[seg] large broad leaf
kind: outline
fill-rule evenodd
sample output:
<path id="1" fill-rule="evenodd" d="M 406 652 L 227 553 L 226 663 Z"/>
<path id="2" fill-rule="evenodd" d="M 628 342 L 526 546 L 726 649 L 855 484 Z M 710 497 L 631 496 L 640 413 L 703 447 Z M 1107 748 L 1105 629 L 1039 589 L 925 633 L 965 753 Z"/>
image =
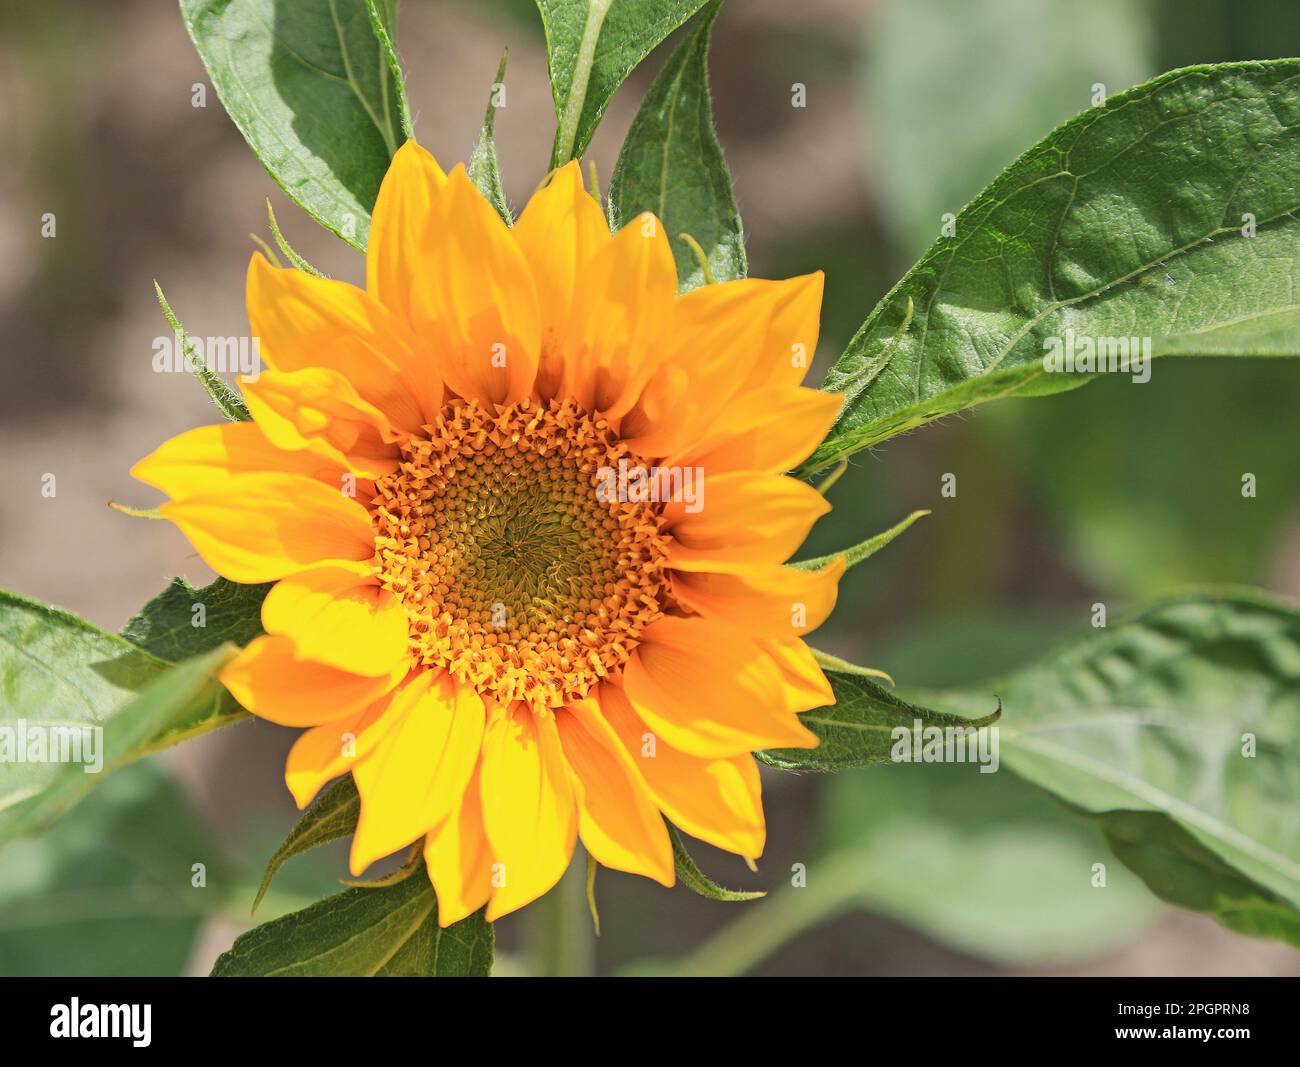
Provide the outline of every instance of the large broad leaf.
<path id="1" fill-rule="evenodd" d="M 1260 593 L 1182 596 L 1067 645 L 1030 667 L 971 691 L 912 694 L 919 702 L 955 713 L 971 713 L 997 692 L 1006 710 L 1000 728 L 1001 763 L 1099 821 L 1113 849 L 1157 894 L 1181 906 L 1209 912 L 1237 931 L 1282 938 L 1300 946 L 1300 705 L 1300 611 Z"/>
<path id="2" fill-rule="evenodd" d="M 1052 338 L 1150 339 L 1152 355 L 1300 355 L 1300 221 L 1291 214 L 1300 204 L 1293 178 L 1300 166 L 1300 60 L 1187 67 L 1116 96 L 1063 125 L 1009 167 L 955 219 L 955 236 L 941 238 L 872 313 L 826 379 L 825 388 L 846 394 L 838 423 L 804 470 L 812 470 L 920 424 L 995 397 L 1049 393 L 1081 384 L 1089 375 L 1044 370 L 1046 346 Z"/>
<path id="3" fill-rule="evenodd" d="M 72 614 L 0 591 L 0 724 L 14 749 L 0 764 L 0 842 L 43 829 L 111 770 L 148 751 L 243 714 L 212 676 L 234 652 L 225 645 L 174 668 L 124 639 L 104 632 Z M 55 727 L 65 727 L 64 754 L 81 759 L 50 762 Z M 48 755 L 41 761 L 33 761 L 40 742 Z"/>
<path id="4" fill-rule="evenodd" d="M 437 899 L 423 867 L 396 884 L 377 888 L 355 888 L 261 926 L 239 937 L 232 948 L 218 959 L 212 973 L 213 977 L 279 976 L 485 976 L 490 973 L 493 953 L 493 927 L 478 913 L 444 929 L 437 925 Z"/>
<path id="5" fill-rule="evenodd" d="M 0 973 L 11 976 L 175 976 L 182 972 L 204 920 L 224 903 L 221 886 L 226 879 L 217 850 L 179 789 L 150 763 L 140 763 L 114 776 L 97 792 L 94 803 L 82 805 L 40 838 L 11 842 L 0 865 Z M 202 864 L 202 878 L 196 877 L 195 864 Z"/>
<path id="6" fill-rule="evenodd" d="M 549 71 L 558 124 L 552 159 L 553 168 L 583 154 L 612 96 L 628 75 L 655 47 L 703 6 L 705 0 L 537 0 L 546 36 Z"/>
<path id="7" fill-rule="evenodd" d="M 390 47 L 397 12 L 394 0 L 180 0 L 184 21 L 223 105 L 273 179 L 316 220 L 360 250 L 367 244 L 370 212 L 393 153 L 408 136 L 407 103 Z"/>
<path id="8" fill-rule="evenodd" d="M 680 235 L 687 234 L 701 247 L 714 280 L 725 281 L 745 276 L 747 268 L 742 226 L 732 191 L 731 179 L 714 128 L 707 74 L 709 36 L 722 0 L 716 0 L 705 8 L 652 84 L 623 144 L 611 181 L 610 194 L 615 229 L 645 210 L 655 212 L 667 229 L 673 248 L 681 290 L 688 290 L 708 281 L 694 251 Z"/>
<path id="9" fill-rule="evenodd" d="M 923 726 L 983 728 L 998 719 L 996 708 L 986 707 L 983 714 L 969 719 L 909 703 L 882 686 L 858 674 L 826 669 L 825 673 L 836 698 L 835 705 L 808 712 L 800 717 L 803 724 L 820 737 L 820 744 L 817 748 L 770 750 L 754 753 L 760 761 L 777 768 L 792 770 L 836 771 L 851 767 L 890 762 L 896 728 L 912 730 L 918 720 Z"/>

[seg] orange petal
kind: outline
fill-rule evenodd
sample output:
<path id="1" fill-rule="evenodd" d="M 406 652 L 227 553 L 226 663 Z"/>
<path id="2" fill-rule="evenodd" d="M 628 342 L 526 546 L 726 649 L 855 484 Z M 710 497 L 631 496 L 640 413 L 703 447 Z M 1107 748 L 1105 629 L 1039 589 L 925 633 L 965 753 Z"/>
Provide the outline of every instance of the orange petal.
<path id="1" fill-rule="evenodd" d="M 278 581 L 264 600 L 261 613 L 266 632 L 290 638 L 299 657 L 365 676 L 387 675 L 401 659 L 408 657 L 408 615 L 394 595 L 377 584 L 368 564 L 360 563 L 351 565 L 327 564 L 302 571 Z"/>
<path id="2" fill-rule="evenodd" d="M 258 426 L 250 421 L 195 428 L 170 439 L 130 469 L 132 476 L 174 498 L 229 492 L 231 480 L 250 473 L 265 472 L 293 473 L 325 482 L 337 488 L 345 468 L 338 460 L 310 451 L 287 452 L 272 445 Z"/>
<path id="3" fill-rule="evenodd" d="M 231 479 L 223 492 L 190 496 L 163 504 L 158 511 L 179 526 L 205 561 L 221 575 L 235 582 L 252 583 L 274 580 L 324 561 L 369 559 L 374 553 L 374 531 L 366 508 L 340 490 L 297 474 L 245 474 Z"/>
<path id="4" fill-rule="evenodd" d="M 542 329 L 541 355 L 536 387 L 543 400 L 553 397 L 560 386 L 575 289 L 590 260 L 611 241 L 610 229 L 597 200 L 585 190 L 580 165 L 576 159 L 558 170 L 545 187 L 534 194 L 510 232 L 527 260 L 537 288 Z"/>
<path id="5" fill-rule="evenodd" d="M 777 662 L 742 629 L 715 620 L 664 616 L 643 630 L 641 645 L 634 651 L 623 676 L 623 691 L 639 716 L 660 736 L 688 755 L 710 758 L 732 756 L 768 747 L 816 747 L 817 738 L 800 724 L 795 713 L 802 709 L 799 691 L 787 682 Z"/>
<path id="6" fill-rule="evenodd" d="M 296 657 L 290 640 L 279 636 L 263 636 L 254 640 L 220 672 L 219 679 L 243 707 L 259 717 L 284 726 L 307 727 L 336 721 L 378 700 L 397 685 L 406 671 L 405 664 L 387 676 L 363 677 Z"/>
<path id="7" fill-rule="evenodd" d="M 538 898 L 555 885 L 566 870 L 575 844 L 577 827 L 576 798 L 553 716 L 537 717 L 521 703 L 499 708 L 493 710 L 484 738 L 481 769 L 481 793 L 485 830 L 497 867 L 487 917 L 490 922 Z"/>
<path id="8" fill-rule="evenodd" d="M 366 292 L 341 281 L 314 277 L 298 270 L 273 268 L 260 254 L 253 255 L 247 275 L 247 300 L 249 321 L 268 367 L 282 372 L 320 366 L 339 372 L 364 399 L 382 411 L 393 427 L 411 434 L 435 417 L 442 401 L 441 386 L 431 377 L 427 357 L 415 353 L 414 340 L 406 326 Z"/>
<path id="9" fill-rule="evenodd" d="M 564 754 L 578 782 L 579 835 L 591 857 L 607 867 L 652 878 L 668 887 L 675 883 L 675 865 L 665 823 L 638 770 L 594 701 L 586 699 L 558 712 L 556 721 Z"/>
<path id="10" fill-rule="evenodd" d="M 471 183 L 462 166 L 455 167 L 436 199 L 424 242 L 424 254 L 413 268 L 412 323 L 426 350 L 435 355 L 443 381 L 460 396 L 487 404 L 510 403 L 530 397 L 537 370 L 540 335 L 540 322 L 536 290 L 528 264 L 500 217 Z"/>
<path id="11" fill-rule="evenodd" d="M 824 439 L 841 407 L 843 396 L 809 389 L 769 386 L 737 398 L 727 408 L 712 430 L 667 461 L 670 466 L 701 466 L 707 473 L 717 475 L 736 470 L 758 470 L 778 473 L 790 470 L 808 456 Z"/>
<path id="12" fill-rule="evenodd" d="M 354 875 L 363 872 L 371 863 L 415 841 L 460 806 L 478 760 L 484 727 L 483 700 L 471 689 L 459 684 L 450 675 L 423 671 L 415 675 L 394 700 L 386 715 L 392 720 L 378 744 L 354 766 L 352 773 L 361 797 L 361 812 L 351 846 L 350 867 Z"/>
<path id="13" fill-rule="evenodd" d="M 622 690 L 608 684 L 600 689 L 598 699 L 604 716 L 639 769 L 657 804 L 675 825 L 692 836 L 727 851 L 754 858 L 762 854 L 765 843 L 765 823 L 761 800 L 761 785 L 756 763 L 749 754 L 717 759 L 701 759 L 684 754 L 654 733 L 635 713 Z"/>
<path id="14" fill-rule="evenodd" d="M 836 704 L 835 696 L 825 675 L 808 646 L 798 638 L 780 639 L 759 637 L 759 643 L 773 658 L 779 667 L 799 710 L 811 710 Z"/>
<path id="15" fill-rule="evenodd" d="M 562 395 L 574 397 L 583 407 L 617 418 L 631 407 L 663 355 L 665 328 L 669 325 L 676 297 L 677 279 L 671 248 L 660 221 L 648 211 L 630 222 L 603 247 L 582 270 L 575 285 L 572 316 L 567 332 Z"/>
<path id="16" fill-rule="evenodd" d="M 477 765 L 458 808 L 426 837 L 424 852 L 426 867 L 437 894 L 440 926 L 446 927 L 468 916 L 486 904 L 492 893 L 492 855 L 484 832 L 479 771 Z"/>
<path id="17" fill-rule="evenodd" d="M 305 731 L 297 738 L 288 755 L 285 774 L 286 784 L 300 809 L 305 808 L 314 798 L 325 783 L 350 771 L 355 761 L 371 750 L 383 735 L 387 725 L 384 714 L 393 700 L 393 693 L 389 693 L 361 710 Z"/>
<path id="18" fill-rule="evenodd" d="M 802 543 L 815 521 L 830 510 L 830 505 L 812 486 L 781 475 L 756 475 L 749 472 L 733 472 L 710 477 L 707 471 L 699 486 L 704 490 L 693 505 L 679 500 L 665 505 L 664 520 L 675 541 L 669 547 L 670 565 L 697 570 L 697 561 L 716 559 L 736 561 L 778 563 L 788 558 Z"/>
<path id="19" fill-rule="evenodd" d="M 829 615 L 836 602 L 839 580 L 845 569 L 844 557 L 839 557 L 821 571 L 806 571 L 775 564 L 754 564 L 736 568 L 729 573 L 677 572 L 672 573 L 672 588 L 675 599 L 690 611 L 707 618 L 717 618 L 747 629 L 751 633 L 783 638 L 805 634 L 819 627 Z"/>

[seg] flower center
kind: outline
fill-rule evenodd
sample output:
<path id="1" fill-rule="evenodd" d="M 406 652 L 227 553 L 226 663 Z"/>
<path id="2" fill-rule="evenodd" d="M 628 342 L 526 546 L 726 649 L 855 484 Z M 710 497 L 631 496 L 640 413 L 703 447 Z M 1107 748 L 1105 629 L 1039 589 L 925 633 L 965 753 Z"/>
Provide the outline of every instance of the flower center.
<path id="1" fill-rule="evenodd" d="M 400 598 L 407 612 L 413 658 L 426 666 L 443 668 L 481 693 L 505 702 L 523 699 L 539 710 L 584 697 L 601 678 L 621 672 L 642 631 L 669 601 L 664 566 L 666 540 L 657 504 L 601 500 L 597 493 L 598 471 L 638 461 L 605 424 L 568 401 L 525 407 L 517 404 L 492 415 L 475 402 L 456 401 L 445 406 L 427 436 L 404 444 L 399 469 L 375 482 L 376 564 L 382 584 Z"/>

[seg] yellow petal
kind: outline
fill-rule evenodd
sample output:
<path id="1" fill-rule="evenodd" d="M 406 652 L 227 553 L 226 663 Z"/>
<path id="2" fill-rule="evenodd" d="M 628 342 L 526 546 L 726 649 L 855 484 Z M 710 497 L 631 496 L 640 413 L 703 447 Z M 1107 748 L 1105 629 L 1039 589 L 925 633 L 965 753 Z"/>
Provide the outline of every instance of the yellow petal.
<path id="1" fill-rule="evenodd" d="M 414 676 L 396 698 L 386 714 L 393 719 L 375 748 L 356 763 L 352 771 L 363 804 L 351 848 L 350 868 L 357 875 L 378 859 L 410 844 L 448 816 L 462 801 L 477 762 L 484 731 L 484 707 L 480 696 L 448 675 L 425 671 Z"/>
<path id="2" fill-rule="evenodd" d="M 499 707 L 493 710 L 484 739 L 481 768 L 481 793 L 485 830 L 497 866 L 493 895 L 486 915 L 490 922 L 538 898 L 556 884 L 567 867 L 574 848 L 577 826 L 576 803 L 568 767 L 562 752 L 554 716 L 537 717 L 521 703 L 508 707 Z"/>
<path id="3" fill-rule="evenodd" d="M 694 569 L 693 562 L 708 559 L 778 563 L 788 558 L 801 545 L 815 521 L 831 509 L 829 503 L 813 487 L 789 477 L 736 472 L 710 477 L 706 469 L 702 497 L 693 506 L 678 500 L 665 505 L 664 521 L 675 541 L 669 548 L 670 565 Z"/>
<path id="4" fill-rule="evenodd" d="M 344 282 L 316 277 L 294 269 L 272 268 L 260 254 L 253 254 L 248 273 L 247 298 L 249 321 L 267 366 L 277 371 L 292 371 L 322 366 L 337 372 L 350 382 L 360 396 L 380 410 L 394 427 L 411 434 L 435 417 L 442 401 L 441 386 L 430 377 L 428 357 L 416 354 L 414 339 L 407 327 L 367 293 Z"/>
<path id="5" fill-rule="evenodd" d="M 434 199 L 446 182 L 446 176 L 432 155 L 413 141 L 407 141 L 394 155 L 381 185 L 373 211 L 366 260 L 367 291 L 404 321 L 410 323 L 413 265 L 428 253 L 423 243 L 426 227 L 430 224 Z"/>
<path id="6" fill-rule="evenodd" d="M 637 716 L 621 689 L 607 684 L 599 690 L 599 702 L 606 720 L 636 763 L 657 804 L 674 824 L 690 835 L 722 849 L 754 859 L 762 854 L 765 843 L 765 823 L 761 800 L 761 788 L 757 765 L 749 754 L 725 758 L 703 759 L 686 755 L 656 734 Z"/>
<path id="7" fill-rule="evenodd" d="M 822 625 L 835 605 L 839 580 L 846 567 L 842 556 L 820 571 L 804 571 L 776 564 L 750 564 L 735 568 L 729 573 L 705 572 L 673 572 L 672 588 L 675 599 L 689 610 L 707 618 L 716 618 L 744 628 L 752 633 L 784 638 L 805 634 Z"/>
<path id="8" fill-rule="evenodd" d="M 412 322 L 418 336 L 436 360 L 443 381 L 460 396 L 487 404 L 507 404 L 530 397 L 537 370 L 540 332 L 537 296 L 530 268 L 500 217 L 471 183 L 462 166 L 455 167 L 434 203 L 432 219 L 425 236 L 424 253 L 413 269 Z"/>
<path id="9" fill-rule="evenodd" d="M 397 466 L 399 450 L 393 442 L 399 437 L 381 411 L 361 398 L 342 375 L 326 368 L 307 368 L 290 372 L 267 372 L 243 384 L 249 410 L 258 426 L 275 446 L 290 452 L 311 448 L 338 461 L 357 474 L 372 479 L 391 473 Z"/>
<path id="10" fill-rule="evenodd" d="M 393 694 L 389 693 L 361 710 L 304 731 L 293 744 L 286 762 L 285 781 L 299 809 L 305 808 L 315 797 L 325 783 L 350 771 L 355 761 L 372 749 L 385 732 L 386 724 L 384 714 L 392 701 Z"/>
<path id="11" fill-rule="evenodd" d="M 676 298 L 677 278 L 671 248 L 660 221 L 648 211 L 630 222 L 602 248 L 580 272 L 575 287 L 572 316 L 567 330 L 562 395 L 575 398 L 583 407 L 618 418 L 632 406 L 663 354 L 665 334 Z"/>
<path id="12" fill-rule="evenodd" d="M 330 564 L 307 569 L 283 579 L 274 586 L 262 604 L 262 621 L 266 632 L 289 637 L 299 657 L 328 665 L 362 675 L 387 675 L 402 658 L 408 657 L 408 622 L 405 610 L 393 594 L 378 585 L 368 564 L 361 563 L 352 565 Z"/>
<path id="13" fill-rule="evenodd" d="M 274 580 L 321 562 L 368 560 L 374 553 L 374 531 L 366 508 L 340 490 L 297 474 L 245 474 L 231 479 L 223 492 L 190 496 L 163 504 L 158 511 L 179 526 L 205 561 L 221 575 L 235 582 L 252 583 Z"/>
<path id="14" fill-rule="evenodd" d="M 634 652 L 623 674 L 623 691 L 639 716 L 671 745 L 690 755 L 709 758 L 732 756 L 768 747 L 815 747 L 818 739 L 797 720 L 800 692 L 788 684 L 777 662 L 742 629 L 715 620 L 664 616 L 642 631 L 642 643 Z"/>
<path id="15" fill-rule="evenodd" d="M 468 916 L 486 904 L 492 893 L 492 855 L 484 832 L 479 772 L 477 766 L 457 809 L 426 837 L 424 852 L 426 867 L 437 894 L 440 926 L 446 927 Z"/>
<path id="16" fill-rule="evenodd" d="M 387 676 L 373 677 L 360 676 L 296 657 L 290 640 L 279 636 L 264 636 L 254 640 L 220 672 L 219 679 L 243 707 L 259 717 L 284 726 L 307 727 L 336 721 L 377 701 L 396 686 L 406 671 L 405 663 Z"/>
<path id="17" fill-rule="evenodd" d="M 510 232 L 527 261 L 537 288 L 542 329 L 541 355 L 536 387 L 543 400 L 553 397 L 560 386 L 570 318 L 579 277 L 586 271 L 589 261 L 612 240 L 608 224 L 597 200 L 585 190 L 580 165 L 576 159 L 559 169 L 544 188 L 534 194 Z"/>
<path id="18" fill-rule="evenodd" d="M 565 757 L 578 782 L 579 834 L 588 852 L 600 863 L 611 868 L 649 877 L 668 887 L 675 883 L 675 870 L 672 850 L 664 821 L 637 768 L 593 700 L 583 700 L 557 713 L 557 725 Z"/>
<path id="19" fill-rule="evenodd" d="M 251 473 L 272 472 L 300 474 L 339 488 L 345 468 L 340 461 L 312 451 L 287 452 L 272 445 L 258 426 L 250 421 L 195 428 L 170 439 L 130 469 L 132 476 L 174 498 L 189 496 L 228 493 L 232 479 Z"/>

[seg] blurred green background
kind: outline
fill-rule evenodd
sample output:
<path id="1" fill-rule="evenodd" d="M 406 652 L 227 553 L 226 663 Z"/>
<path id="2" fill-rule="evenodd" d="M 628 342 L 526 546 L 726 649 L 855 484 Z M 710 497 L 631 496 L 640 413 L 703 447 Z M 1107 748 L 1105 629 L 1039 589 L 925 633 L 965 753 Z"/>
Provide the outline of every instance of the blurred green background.
<path id="1" fill-rule="evenodd" d="M 1 584 L 117 628 L 175 572 L 203 581 L 208 573 L 176 531 L 109 512 L 106 501 L 153 502 L 125 471 L 164 437 L 214 418 L 193 381 L 150 373 L 151 341 L 166 331 L 151 294 L 157 276 L 191 334 L 243 333 L 242 274 L 269 195 L 291 241 L 329 274 L 360 281 L 360 259 L 289 205 L 252 158 L 209 88 L 206 108 L 193 107 L 194 86 L 207 81 L 170 0 L 0 0 L 0 452 L 12 491 L 0 500 Z M 1163 363 L 1140 390 L 1120 377 L 1055 397 L 991 405 L 857 456 L 806 552 L 840 549 L 924 506 L 935 513 L 844 580 L 838 609 L 816 644 L 919 687 L 971 683 L 1023 662 L 1086 625 L 1095 602 L 1114 612 L 1189 583 L 1244 582 L 1300 597 L 1300 364 L 1207 360 Z M 880 297 L 955 213 L 1009 161 L 1091 100 L 1096 83 L 1112 94 L 1161 71 L 1190 63 L 1300 55 L 1300 18 L 1292 0 L 878 0 L 730 0 L 715 26 L 712 72 L 716 117 L 749 236 L 751 273 L 774 277 L 823 268 L 828 275 L 817 379 Z M 1093 829 L 1008 772 L 980 776 L 972 766 L 916 766 L 822 777 L 764 774 L 770 849 L 753 875 L 737 859 L 697 846 L 699 862 L 724 884 L 770 890 L 758 904 L 721 904 L 603 871 L 598 881 L 603 937 L 574 925 L 568 965 L 581 971 L 792 974 L 1300 974 L 1300 955 L 1276 945 L 1239 939 L 1199 916 L 1169 913 L 1110 856 Z M 47 836 L 0 852 L 0 974 L 203 973 L 243 927 L 260 867 L 295 818 L 279 775 L 290 732 L 251 722 L 119 775 Z M 507 192 L 517 208 L 544 172 L 553 122 L 540 26 L 528 0 L 403 0 L 399 42 L 421 141 L 448 165 L 469 155 L 501 46 L 511 47 L 507 104 L 496 119 Z M 259 919 L 329 892 L 345 872 L 338 851 L 291 862 Z M 608 176 L 632 113 L 671 42 L 621 89 L 590 154 Z M 526 973 L 530 967 L 528 913 L 500 922 L 501 972 Z M 60 497 L 45 502 L 34 486 L 51 469 L 60 475 Z M 1106 861 L 1111 884 L 1093 890 L 1089 870 Z M 1258 497 L 1240 498 L 1241 473 L 1257 475 Z M 957 498 L 939 498 L 943 474 L 957 475 Z M 807 86 L 807 108 L 790 107 L 793 84 Z M 56 238 L 40 237 L 45 212 L 57 216 Z M 790 887 L 792 865 L 805 865 L 807 887 Z"/>

